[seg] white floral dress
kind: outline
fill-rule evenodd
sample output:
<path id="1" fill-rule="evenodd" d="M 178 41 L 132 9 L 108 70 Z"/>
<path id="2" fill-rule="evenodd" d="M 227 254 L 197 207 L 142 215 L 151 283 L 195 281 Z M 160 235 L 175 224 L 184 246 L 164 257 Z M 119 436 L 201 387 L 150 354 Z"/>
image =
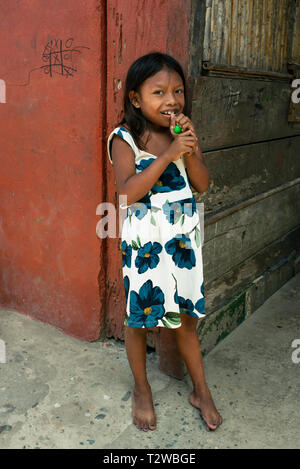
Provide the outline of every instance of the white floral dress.
<path id="1" fill-rule="evenodd" d="M 130 206 L 126 206 L 127 213 L 122 227 L 122 255 L 126 308 L 125 325 L 140 328 L 157 326 L 171 328 L 176 328 L 181 326 L 180 312 L 198 318 L 205 316 L 205 305 L 202 254 L 202 241 L 199 214 L 190 186 L 183 157 L 169 164 L 151 190 L 141 199 Z M 129 144 L 134 151 L 136 172 L 141 172 L 155 160 L 156 156 L 139 149 L 129 131 L 123 127 L 116 127 L 109 136 L 107 143 L 108 156 L 112 164 L 111 149 L 113 136 L 117 134 Z"/>

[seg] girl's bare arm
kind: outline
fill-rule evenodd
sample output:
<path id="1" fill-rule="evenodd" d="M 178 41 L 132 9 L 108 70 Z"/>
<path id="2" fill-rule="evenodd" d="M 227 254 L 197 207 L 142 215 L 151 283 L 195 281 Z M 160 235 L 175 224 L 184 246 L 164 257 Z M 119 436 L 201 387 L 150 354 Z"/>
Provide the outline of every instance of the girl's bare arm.
<path id="1" fill-rule="evenodd" d="M 206 166 L 204 160 L 202 153 L 198 145 L 198 147 L 196 151 L 184 156 L 187 173 L 191 184 L 197 192 L 202 193 L 208 189 L 210 176 L 209 171 Z"/>
<path id="2" fill-rule="evenodd" d="M 167 151 L 162 155 L 154 160 L 149 166 L 139 173 L 136 174 L 135 161 L 134 153 L 129 144 L 120 137 L 116 135 L 113 139 L 112 148 L 112 157 L 117 188 L 120 195 L 127 195 L 127 205 L 131 205 L 146 195 L 156 182 L 172 160 L 173 156 L 172 152 Z"/>

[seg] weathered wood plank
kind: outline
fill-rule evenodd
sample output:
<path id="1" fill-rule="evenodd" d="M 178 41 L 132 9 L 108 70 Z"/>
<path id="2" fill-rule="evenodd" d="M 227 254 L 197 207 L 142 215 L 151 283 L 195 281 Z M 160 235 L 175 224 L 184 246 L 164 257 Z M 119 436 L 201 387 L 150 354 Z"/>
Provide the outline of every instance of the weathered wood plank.
<path id="1" fill-rule="evenodd" d="M 219 219 L 216 223 L 209 225 L 205 228 L 205 233 L 203 249 L 204 277 L 206 282 L 210 282 L 225 274 L 226 272 L 269 245 L 299 225 L 300 221 L 299 201 L 300 199 L 300 182 L 283 190 L 275 193 L 229 215 Z"/>
<path id="2" fill-rule="evenodd" d="M 201 77 L 195 78 L 193 91 L 192 114 L 192 119 L 195 125 L 202 151 L 213 150 L 220 148 L 270 140 L 300 134 L 300 125 L 296 123 L 288 123 L 288 116 L 291 91 L 290 83 L 276 81 L 241 79 L 233 79 L 217 77 Z"/>
<path id="3" fill-rule="evenodd" d="M 206 153 L 204 153 L 204 159 L 210 173 L 210 185 L 206 192 L 202 194 L 193 191 L 195 197 L 198 202 L 204 202 L 205 214 L 215 212 L 274 188 L 294 179 L 300 177 L 300 137 L 296 136 L 268 142 L 253 144 Z"/>
<path id="4" fill-rule="evenodd" d="M 248 257 L 238 264 L 232 266 L 228 271 L 211 281 L 205 278 L 205 306 L 208 315 L 222 306 L 225 303 L 239 293 L 256 279 L 262 275 L 266 276 L 268 271 L 273 270 L 275 266 L 279 265 L 293 254 L 294 259 L 300 252 L 300 225 L 272 243 Z M 253 305 L 253 311 L 265 301 L 262 294 L 257 305 Z"/>
<path id="5" fill-rule="evenodd" d="M 296 0 L 206 0 L 206 10 L 203 14 L 205 22 L 204 40 L 202 34 L 194 26 L 193 37 L 198 37 L 198 43 L 203 45 L 203 60 L 216 64 L 232 65 L 253 70 L 285 72 L 287 59 L 291 57 L 292 37 L 297 38 Z M 193 55 L 191 61 L 198 60 Z M 200 0 L 195 0 L 192 2 L 197 4 Z"/>
<path id="6" fill-rule="evenodd" d="M 189 57 L 188 72 L 189 76 L 197 76 L 201 73 L 203 56 L 204 43 L 205 21 L 206 13 L 210 10 L 206 8 L 206 0 L 193 0 L 191 4 L 192 8 L 191 15 L 190 34 L 189 39 Z"/>
<path id="7" fill-rule="evenodd" d="M 291 278 L 295 274 L 297 258 L 299 255 L 300 225 L 277 242 L 268 246 L 227 273 L 228 277 L 223 276 L 206 286 L 206 306 L 208 314 L 199 324 L 198 332 L 203 356 L 207 353 L 233 330 Z"/>

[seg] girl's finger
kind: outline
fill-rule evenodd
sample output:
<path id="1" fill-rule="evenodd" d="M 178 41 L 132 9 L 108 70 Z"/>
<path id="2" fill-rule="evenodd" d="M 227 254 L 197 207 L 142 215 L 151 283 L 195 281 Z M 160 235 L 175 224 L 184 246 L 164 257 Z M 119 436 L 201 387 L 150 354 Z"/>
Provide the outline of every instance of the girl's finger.
<path id="1" fill-rule="evenodd" d="M 192 130 L 189 125 L 188 123 L 186 124 L 185 124 L 182 126 L 185 132 L 187 130 Z"/>
<path id="2" fill-rule="evenodd" d="M 176 122 L 177 122 L 183 125 L 188 123 L 188 118 L 185 117 L 187 116 L 182 115 L 182 117 L 180 117 L 176 116 Z"/>
<path id="3" fill-rule="evenodd" d="M 175 115 L 176 119 L 176 123 L 178 123 L 178 125 L 185 125 L 190 123 L 190 122 L 189 118 L 182 113 Z"/>
<path id="4" fill-rule="evenodd" d="M 190 129 L 186 132 L 185 133 L 185 134 L 190 135 L 194 138 L 197 143 L 198 143 L 198 138 L 194 131 Z"/>
<path id="5" fill-rule="evenodd" d="M 182 129 L 184 133 L 187 129 L 188 129 L 192 131 L 194 134 L 195 136 L 195 130 L 193 124 L 189 118 L 182 113 L 178 114 L 180 115 L 174 115 L 175 121 L 174 125 L 179 125 Z"/>
<path id="6" fill-rule="evenodd" d="M 180 122 L 176 122 L 182 129 L 184 131 L 188 129 L 190 129 L 190 127 L 188 123 L 186 122 L 178 121 Z"/>
<path id="7" fill-rule="evenodd" d="M 176 116 L 176 122 L 178 122 L 180 126 L 181 124 L 187 127 L 194 128 L 194 127 L 190 119 L 182 114 L 182 117 L 180 117 Z"/>
<path id="8" fill-rule="evenodd" d="M 182 132 L 180 132 L 182 133 L 178 135 L 192 135 L 193 133 L 193 131 L 192 130 L 188 128 L 189 129 L 187 129 Z"/>
<path id="9" fill-rule="evenodd" d="M 186 146 L 187 146 L 193 149 L 194 147 L 194 143 L 192 142 L 185 142 Z"/>
<path id="10" fill-rule="evenodd" d="M 184 134 L 184 141 L 194 142 L 193 143 L 194 145 L 198 145 L 199 142 L 198 141 L 197 137 L 194 135 L 188 134 Z"/>
<path id="11" fill-rule="evenodd" d="M 183 113 L 180 113 L 175 115 L 176 117 L 176 121 L 178 121 L 186 117 Z"/>

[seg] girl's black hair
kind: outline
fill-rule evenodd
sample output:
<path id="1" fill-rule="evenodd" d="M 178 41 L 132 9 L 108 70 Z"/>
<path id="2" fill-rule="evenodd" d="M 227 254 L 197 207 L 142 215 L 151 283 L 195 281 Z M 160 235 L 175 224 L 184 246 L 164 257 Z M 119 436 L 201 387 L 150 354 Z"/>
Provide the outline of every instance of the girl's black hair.
<path id="1" fill-rule="evenodd" d="M 158 52 L 151 52 L 139 58 L 133 62 L 128 71 L 125 83 L 125 88 L 123 102 L 124 118 L 114 127 L 118 127 L 126 123 L 129 127 L 134 140 L 138 148 L 145 150 L 145 147 L 141 141 L 140 137 L 147 128 L 147 121 L 141 112 L 139 108 L 135 108 L 132 104 L 129 97 L 129 92 L 133 90 L 138 93 L 144 81 L 155 74 L 160 71 L 165 67 L 178 73 L 182 79 L 184 87 L 185 105 L 182 113 L 186 113 L 187 100 L 186 91 L 186 82 L 183 70 L 178 61 L 169 55 Z"/>

